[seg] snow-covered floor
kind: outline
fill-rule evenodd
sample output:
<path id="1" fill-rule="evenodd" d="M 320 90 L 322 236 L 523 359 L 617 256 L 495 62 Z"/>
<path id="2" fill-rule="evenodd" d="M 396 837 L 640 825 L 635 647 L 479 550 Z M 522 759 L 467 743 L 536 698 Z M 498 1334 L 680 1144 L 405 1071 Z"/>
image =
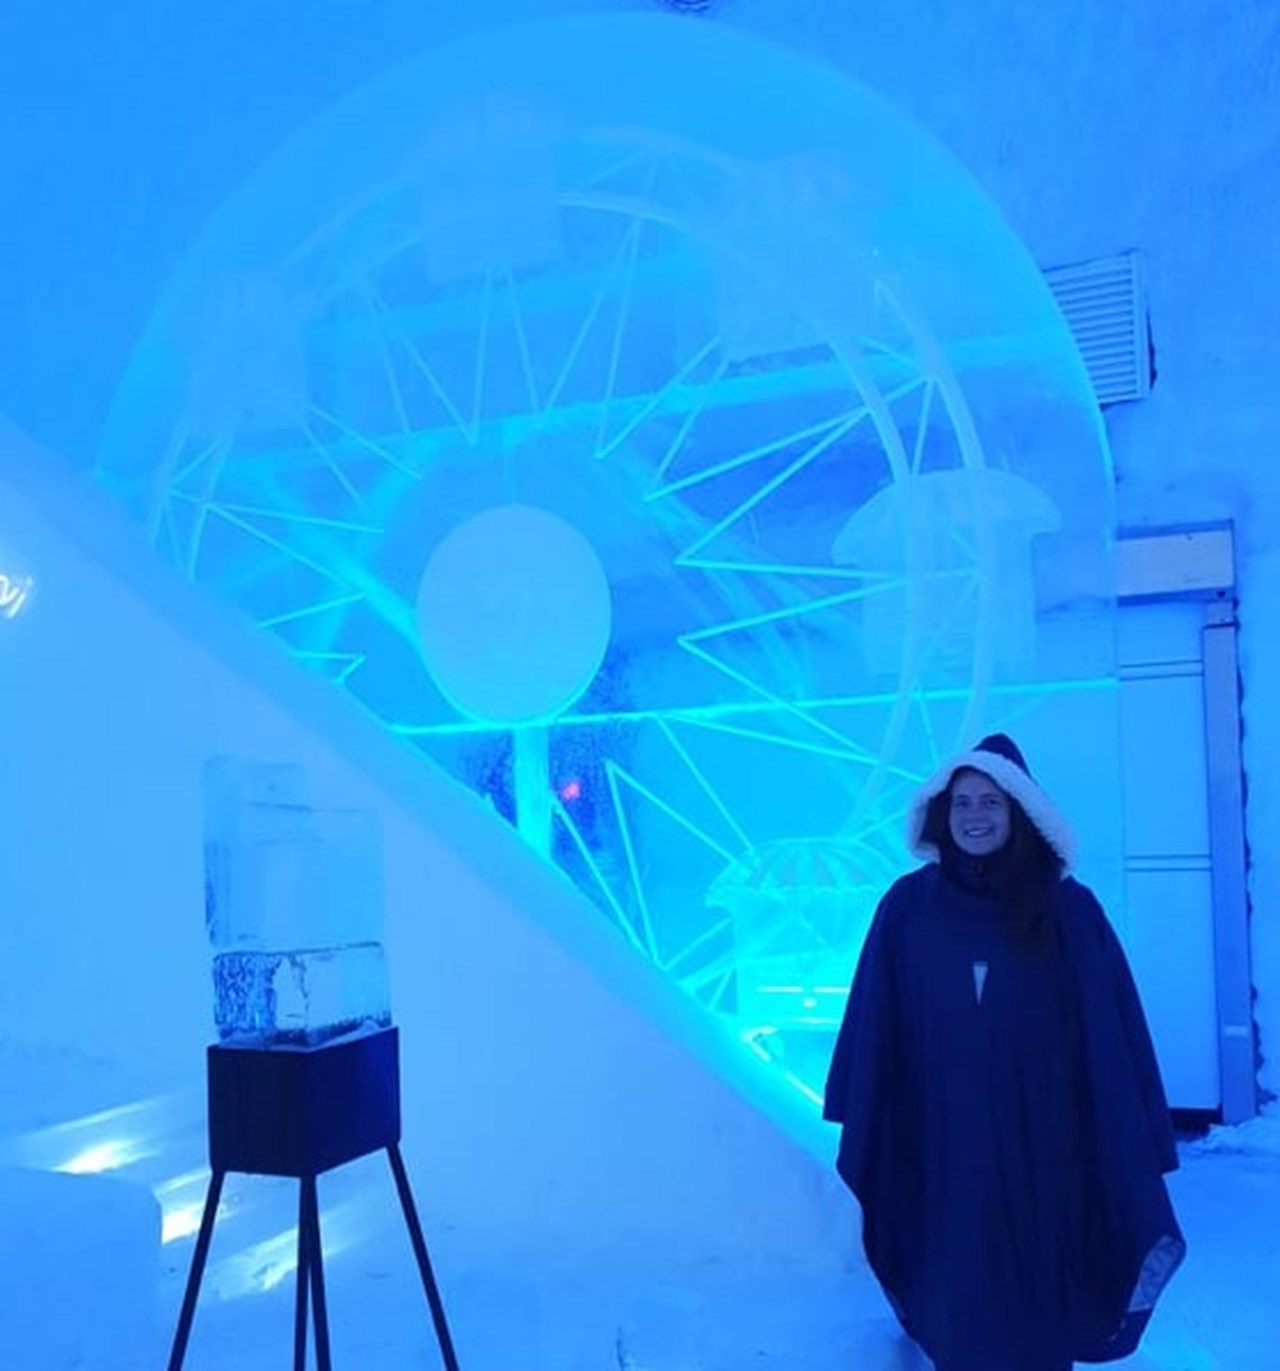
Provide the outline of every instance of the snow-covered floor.
<path id="1" fill-rule="evenodd" d="M 126 1083 L 95 1067 L 90 1087 L 81 1062 L 34 1057 L 0 1045 L 0 1211 L 0 1286 L 0 1363 L 9 1371 L 117 1370 L 163 1366 L 190 1258 L 205 1180 L 199 1092 L 129 1097 Z M 512 1233 L 483 1233 L 433 1226 L 429 1176 L 411 1150 L 407 1154 L 463 1371 L 750 1371 L 903 1371 L 925 1365 L 910 1355 L 865 1267 L 786 1264 L 756 1258 L 693 1264 L 675 1251 L 585 1251 Z M 1187 1145 L 1171 1187 L 1191 1250 L 1152 1323 L 1141 1353 L 1119 1366 L 1164 1371 L 1275 1371 L 1280 1361 L 1280 1118 L 1270 1118 Z M 373 1157 L 320 1180 L 334 1365 L 344 1371 L 396 1371 L 440 1366 L 429 1316 L 385 1162 Z M 275 1371 L 292 1363 L 296 1187 L 290 1182 L 234 1176 L 229 1182 L 186 1364 L 190 1371 Z M 148 1266 L 144 1204 L 141 1239 L 135 1237 L 138 1211 L 91 1193 L 92 1173 L 119 1177 L 118 1196 L 158 1196 L 168 1234 L 157 1271 Z M 47 1243 L 32 1240 L 32 1217 L 11 1212 L 35 1182 L 16 1168 L 60 1168 Z M 105 1331 L 101 1309 L 138 1301 L 142 1280 L 150 1332 L 135 1326 L 106 1348 L 86 1325 Z M 76 1283 L 72 1233 L 94 1272 L 92 1284 Z M 128 1107 L 83 1108 L 94 1095 L 131 1099 Z"/>

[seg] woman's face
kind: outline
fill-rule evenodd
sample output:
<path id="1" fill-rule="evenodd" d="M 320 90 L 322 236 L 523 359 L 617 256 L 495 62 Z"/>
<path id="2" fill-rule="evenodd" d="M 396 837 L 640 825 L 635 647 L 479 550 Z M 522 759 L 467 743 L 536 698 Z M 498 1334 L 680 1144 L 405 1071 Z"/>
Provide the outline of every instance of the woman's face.
<path id="1" fill-rule="evenodd" d="M 1010 836 L 1010 807 L 1007 795 L 987 776 L 975 770 L 962 770 L 952 781 L 949 820 L 951 836 L 962 852 L 975 858 L 990 855 L 1001 849 Z"/>

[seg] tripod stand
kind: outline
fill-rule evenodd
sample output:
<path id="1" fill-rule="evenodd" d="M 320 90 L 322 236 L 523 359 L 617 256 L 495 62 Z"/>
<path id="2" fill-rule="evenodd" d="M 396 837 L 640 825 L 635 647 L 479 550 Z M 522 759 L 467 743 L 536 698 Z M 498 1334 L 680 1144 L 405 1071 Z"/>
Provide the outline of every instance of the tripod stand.
<path id="1" fill-rule="evenodd" d="M 445 1371 L 458 1371 L 458 1363 L 399 1146 L 400 1132 L 398 1034 L 394 1028 L 311 1049 L 213 1047 L 208 1048 L 208 1089 L 211 1178 L 167 1371 L 182 1370 L 225 1177 L 229 1172 L 294 1177 L 299 1181 L 298 1259 L 295 1304 L 294 1371 L 305 1371 L 309 1314 L 314 1333 L 318 1371 L 332 1371 L 316 1180 L 319 1174 L 382 1149 L 386 1151 L 430 1310 Z"/>

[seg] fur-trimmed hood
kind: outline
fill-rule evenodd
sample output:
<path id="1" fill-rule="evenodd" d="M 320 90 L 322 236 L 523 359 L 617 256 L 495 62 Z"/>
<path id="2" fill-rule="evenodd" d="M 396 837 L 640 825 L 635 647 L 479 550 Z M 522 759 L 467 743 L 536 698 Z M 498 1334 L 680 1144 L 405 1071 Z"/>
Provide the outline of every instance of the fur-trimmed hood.
<path id="1" fill-rule="evenodd" d="M 950 759 L 929 778 L 917 793 L 908 815 L 907 832 L 908 846 L 914 856 L 927 861 L 936 861 L 941 857 L 936 845 L 924 839 L 923 835 L 930 803 L 945 790 L 957 770 L 970 769 L 983 773 L 1018 803 L 1049 845 L 1062 860 L 1064 871 L 1069 871 L 1075 863 L 1076 845 L 1070 826 L 1065 817 L 1031 775 L 1019 749 L 1005 734 L 995 734 L 983 740 L 972 749 Z"/>

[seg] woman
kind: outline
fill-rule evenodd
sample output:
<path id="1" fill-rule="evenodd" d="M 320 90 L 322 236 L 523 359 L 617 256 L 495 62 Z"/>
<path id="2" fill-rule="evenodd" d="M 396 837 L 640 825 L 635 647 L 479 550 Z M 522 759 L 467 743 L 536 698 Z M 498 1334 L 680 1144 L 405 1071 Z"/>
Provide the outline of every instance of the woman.
<path id="1" fill-rule="evenodd" d="M 1163 1087 L 1139 999 L 1119 943 L 1093 893 L 1065 874 L 1073 857 L 1069 830 L 1010 739 L 994 734 L 941 770 L 920 792 L 909 818 L 909 845 L 927 864 L 897 881 L 882 900 L 860 959 L 827 1081 L 824 1116 L 842 1125 L 837 1167 L 861 1205 L 866 1256 L 904 1328 L 942 1371 L 1068 1371 L 1074 1360 L 1103 1363 L 1133 1352 L 1160 1292 L 1183 1258 L 1185 1247 L 1162 1177 L 1178 1165 Z"/>

